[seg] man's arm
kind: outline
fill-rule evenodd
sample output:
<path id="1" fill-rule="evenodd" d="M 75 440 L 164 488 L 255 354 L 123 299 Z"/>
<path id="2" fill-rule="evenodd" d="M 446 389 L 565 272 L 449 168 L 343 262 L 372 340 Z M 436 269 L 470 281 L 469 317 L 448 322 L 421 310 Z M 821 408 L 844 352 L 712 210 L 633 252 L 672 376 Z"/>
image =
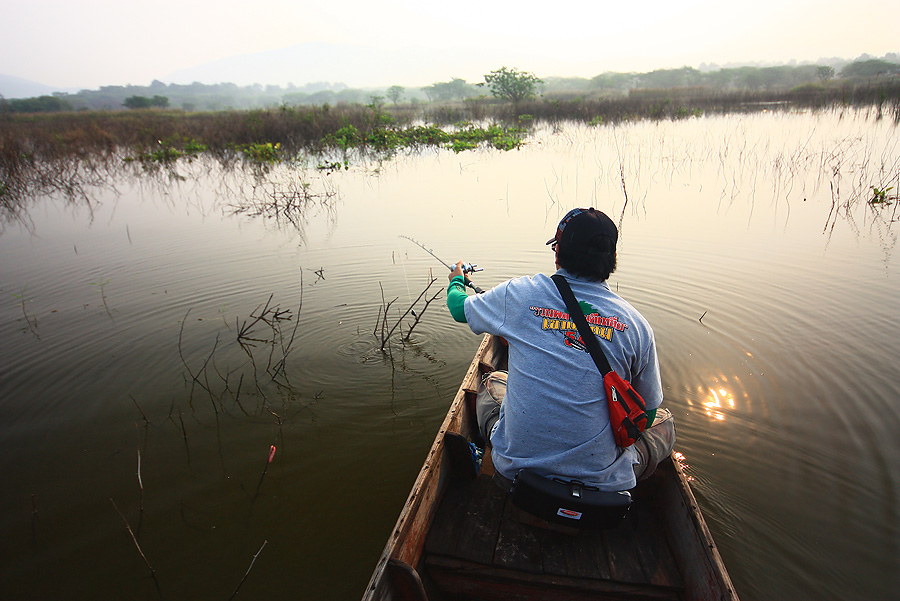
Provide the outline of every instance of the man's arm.
<path id="1" fill-rule="evenodd" d="M 447 296 L 447 305 L 454 320 L 461 323 L 467 323 L 464 306 L 467 295 L 465 281 L 465 276 L 462 269 L 463 262 L 459 261 L 449 275 L 450 284 L 448 285 Z"/>
<path id="2" fill-rule="evenodd" d="M 467 295 L 464 277 L 462 274 L 455 275 L 451 272 L 450 277 L 450 283 L 447 290 L 447 305 L 450 312 L 455 321 L 462 323 L 467 323 L 464 306 Z"/>

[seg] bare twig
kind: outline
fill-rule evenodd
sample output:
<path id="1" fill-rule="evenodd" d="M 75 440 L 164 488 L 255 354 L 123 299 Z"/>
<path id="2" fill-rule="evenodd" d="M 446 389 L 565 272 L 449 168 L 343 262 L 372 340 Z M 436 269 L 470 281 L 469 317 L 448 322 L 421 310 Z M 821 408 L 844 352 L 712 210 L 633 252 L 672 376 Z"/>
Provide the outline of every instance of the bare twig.
<path id="1" fill-rule="evenodd" d="M 251 336 L 254 326 L 262 321 L 266 322 L 266 317 L 270 311 L 269 306 L 275 293 L 272 293 L 264 305 L 259 305 L 249 316 L 254 319 L 249 323 L 245 320 L 238 330 L 237 340 L 244 348 L 244 345 L 253 346 L 250 342 L 258 342 L 262 343 L 266 342 L 265 340 L 253 338 Z M 258 313 L 260 306 L 264 308 Z M 244 351 L 250 353 L 245 347 Z"/>
<path id="2" fill-rule="evenodd" d="M 236 597 L 241 587 L 246 580 L 250 573 L 257 558 L 267 543 L 265 539 L 262 545 L 253 557 L 249 567 L 244 576 L 238 585 L 234 592 L 229 599 L 230 601 Z"/>
<path id="3" fill-rule="evenodd" d="M 141 408 L 138 404 L 134 396 L 129 394 L 129 396 L 141 414 L 146 426 L 150 426 L 150 422 Z"/>
<path id="4" fill-rule="evenodd" d="M 381 317 L 380 329 L 381 343 L 381 349 L 384 350 L 384 347 L 390 335 L 386 335 L 388 313 L 392 304 L 400 297 L 396 297 L 385 304 L 384 293 L 381 282 L 378 283 L 381 289 L 382 297 L 382 303 L 383 309 L 380 313 Z"/>
<path id="5" fill-rule="evenodd" d="M 240 401 L 240 393 L 242 385 L 244 374 L 242 373 L 240 377 L 236 393 L 235 394 L 234 399 L 240 409 L 245 415 L 250 416 L 244 408 Z"/>
<path id="6" fill-rule="evenodd" d="M 375 327 L 373 330 L 373 336 L 377 335 L 378 328 L 381 323 L 382 319 L 381 318 L 383 308 L 383 304 L 379 306 L 379 310 L 376 322 Z"/>
<path id="7" fill-rule="evenodd" d="M 265 406 L 266 411 L 267 411 L 276 418 L 277 424 L 280 426 L 284 425 L 283 424 L 283 418 L 279 415 L 273 411 L 267 406 Z"/>
<path id="8" fill-rule="evenodd" d="M 116 511 L 120 516 L 125 524 L 127 531 L 140 555 L 150 572 L 150 574 L 159 591 L 159 583 L 157 579 L 155 571 L 142 550 L 127 519 L 118 508 L 112 498 L 110 498 L 111 503 Z"/>
<path id="9" fill-rule="evenodd" d="M 143 513 L 144 507 L 144 490 L 142 482 L 141 471 L 141 456 L 140 449 L 138 449 L 137 454 L 137 480 L 139 485 L 140 493 L 140 512 Z"/>
<path id="10" fill-rule="evenodd" d="M 383 350 L 386 343 L 405 317 L 412 311 L 415 305 L 427 292 L 437 279 L 433 277 L 425 288 L 401 316 L 395 324 L 386 335 L 382 335 L 382 342 L 381 349 Z M 433 298 L 427 301 L 426 306 L 432 302 Z M 417 316 L 416 323 L 418 323 L 419 319 Z M 406 335 L 408 340 L 409 331 Z"/>
<path id="11" fill-rule="evenodd" d="M 301 267 L 300 272 L 300 297 L 298 307 L 296 313 L 297 317 L 289 340 L 286 345 L 282 343 L 282 359 L 275 365 L 273 378 L 277 375 L 279 371 L 285 376 L 285 380 L 287 381 L 286 371 L 286 360 L 288 355 L 291 351 L 299 324 L 300 318 L 300 314 L 302 310 L 303 300 L 303 272 Z"/>
<path id="12" fill-rule="evenodd" d="M 430 299 L 426 299 L 425 305 L 417 315 L 414 311 L 413 314 L 415 318 L 414 323 L 410 326 L 405 339 L 409 340 L 413 330 L 419 323 L 424 313 L 427 309 L 430 304 L 440 295 L 443 290 L 439 289 Z"/>
<path id="13" fill-rule="evenodd" d="M 192 308 L 189 308 L 182 320 L 179 334 L 178 345 L 178 352 L 182 363 L 190 376 L 192 381 L 208 392 L 208 394 L 212 397 L 212 392 L 209 387 L 200 381 L 199 377 L 204 372 L 209 361 L 215 351 L 215 347 L 210 355 L 206 360 L 201 370 L 194 374 L 188 365 L 184 357 L 182 350 L 182 344 L 184 325 Z M 190 402 L 192 406 L 193 394 L 193 383 L 191 387 Z M 218 335 L 216 341 L 216 346 L 218 343 Z"/>
<path id="14" fill-rule="evenodd" d="M 190 469 L 191 462 L 189 446 L 186 430 L 183 419 L 183 415 L 179 404 L 178 409 L 178 415 L 181 428 L 183 434 L 183 438 L 185 447 L 188 466 Z"/>

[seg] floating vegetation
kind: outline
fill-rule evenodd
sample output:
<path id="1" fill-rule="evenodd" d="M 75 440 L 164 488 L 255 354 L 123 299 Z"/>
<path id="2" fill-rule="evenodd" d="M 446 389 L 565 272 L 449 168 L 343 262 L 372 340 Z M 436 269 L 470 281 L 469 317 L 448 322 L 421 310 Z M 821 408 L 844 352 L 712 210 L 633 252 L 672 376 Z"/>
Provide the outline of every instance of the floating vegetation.
<path id="1" fill-rule="evenodd" d="M 467 122 L 462 122 L 448 130 L 432 125 L 417 125 L 403 128 L 385 127 L 362 132 L 352 125 L 346 126 L 324 139 L 326 146 L 333 146 L 343 150 L 356 149 L 380 151 L 395 151 L 400 148 L 416 148 L 426 146 L 433 146 L 450 149 L 457 153 L 478 148 L 482 143 L 500 150 L 510 150 L 520 147 L 527 132 L 521 127 L 507 127 L 495 124 L 483 127 Z"/>
<path id="2" fill-rule="evenodd" d="M 898 199 L 898 195 L 896 194 L 891 195 L 890 192 L 895 188 L 891 186 L 884 188 L 879 188 L 875 186 L 869 186 L 872 191 L 872 195 L 868 202 L 871 205 L 889 205 Z"/>
<path id="3" fill-rule="evenodd" d="M 281 143 L 276 143 L 267 142 L 263 143 L 256 143 L 240 146 L 239 149 L 245 158 L 254 163 L 261 164 L 274 164 L 280 160 L 281 152 Z"/>
<path id="4" fill-rule="evenodd" d="M 157 164 L 170 165 L 182 159 L 190 161 L 198 157 L 207 150 L 207 146 L 191 139 L 186 141 L 170 141 L 164 142 L 161 140 L 157 140 L 158 148 L 151 150 L 146 150 L 138 153 L 134 156 L 127 156 L 122 159 L 126 163 L 130 163 L 135 161 L 139 161 L 143 164 Z"/>

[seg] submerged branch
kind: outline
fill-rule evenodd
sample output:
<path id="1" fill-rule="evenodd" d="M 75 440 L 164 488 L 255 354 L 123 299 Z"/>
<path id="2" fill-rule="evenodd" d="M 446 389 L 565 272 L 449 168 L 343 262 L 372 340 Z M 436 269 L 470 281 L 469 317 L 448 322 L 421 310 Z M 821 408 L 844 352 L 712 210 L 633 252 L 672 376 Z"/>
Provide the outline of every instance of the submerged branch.
<path id="1" fill-rule="evenodd" d="M 159 583 L 157 579 L 155 571 L 141 548 L 127 519 L 118 508 L 112 498 L 110 498 L 111 503 L 116 511 L 123 520 L 127 531 L 131 539 L 140 555 L 150 572 L 151 577 L 156 585 L 158 592 L 159 590 Z"/>

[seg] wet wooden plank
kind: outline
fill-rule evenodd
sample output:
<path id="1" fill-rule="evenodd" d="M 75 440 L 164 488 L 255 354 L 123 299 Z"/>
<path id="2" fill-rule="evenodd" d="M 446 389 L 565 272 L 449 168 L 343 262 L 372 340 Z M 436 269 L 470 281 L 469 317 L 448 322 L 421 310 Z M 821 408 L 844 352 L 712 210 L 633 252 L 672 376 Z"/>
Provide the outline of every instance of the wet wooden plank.
<path id="1" fill-rule="evenodd" d="M 524 599 L 543 601 L 679 601 L 678 591 L 658 587 L 637 585 L 612 581 L 575 578 L 545 574 L 531 574 L 494 566 L 487 566 L 453 558 L 429 555 L 426 559 L 429 576 L 449 598 L 478 599 L 484 601 L 520 601 Z"/>
<path id="2" fill-rule="evenodd" d="M 467 505 L 467 511 L 462 534 L 459 541 L 460 554 L 467 556 L 478 562 L 490 563 L 494 555 L 500 529 L 500 519 L 506 500 L 505 495 L 492 481 L 489 476 L 482 476 L 473 481 L 474 497 L 473 502 Z"/>
<path id="3" fill-rule="evenodd" d="M 438 510 L 426 543 L 426 551 L 431 554 L 466 558 L 470 561 L 487 565 L 492 563 L 498 536 L 505 497 L 488 476 L 483 475 L 471 481 L 459 481 L 451 483 Z"/>
<path id="4" fill-rule="evenodd" d="M 603 537 L 608 559 L 611 578 L 620 582 L 643 583 L 650 581 L 650 576 L 641 562 L 639 548 L 642 543 L 638 534 L 639 530 L 635 523 L 635 513 L 630 511 L 624 522 L 618 528 L 603 531 Z"/>
<path id="5" fill-rule="evenodd" d="M 573 536 L 530 526 L 521 522 L 516 510 L 508 501 L 508 496 L 493 484 L 489 476 L 483 474 L 473 482 L 455 482 L 448 489 L 437 513 L 427 545 L 429 553 L 532 574 L 543 573 L 554 576 L 606 580 L 632 584 L 651 584 L 678 590 L 684 586 L 654 506 L 638 500 L 625 522 L 618 529 L 603 531 L 584 531 Z"/>
<path id="6" fill-rule="evenodd" d="M 462 517 L 468 491 L 467 482 L 456 482 L 454 486 L 449 486 L 446 490 L 440 506 L 436 512 L 427 537 L 425 547 L 426 553 L 454 556 L 458 553 L 459 538 L 462 532 Z"/>
<path id="7" fill-rule="evenodd" d="M 655 507 L 651 503 L 645 502 L 634 503 L 632 511 L 635 515 L 635 536 L 638 558 L 644 570 L 645 576 L 650 583 L 657 585 L 679 588 L 683 588 L 684 584 L 660 519 L 660 515 Z"/>
<path id="8" fill-rule="evenodd" d="M 509 495 L 505 495 L 505 505 L 494 555 L 494 566 L 508 568 L 525 572 L 539 573 L 543 572 L 543 564 L 541 546 L 532 528 L 521 523 L 516 514 Z"/>
<path id="9" fill-rule="evenodd" d="M 602 532 L 582 532 L 577 536 L 563 542 L 563 551 L 567 567 L 568 575 L 573 577 L 590 578 L 607 580 L 611 577 L 608 558 Z"/>

